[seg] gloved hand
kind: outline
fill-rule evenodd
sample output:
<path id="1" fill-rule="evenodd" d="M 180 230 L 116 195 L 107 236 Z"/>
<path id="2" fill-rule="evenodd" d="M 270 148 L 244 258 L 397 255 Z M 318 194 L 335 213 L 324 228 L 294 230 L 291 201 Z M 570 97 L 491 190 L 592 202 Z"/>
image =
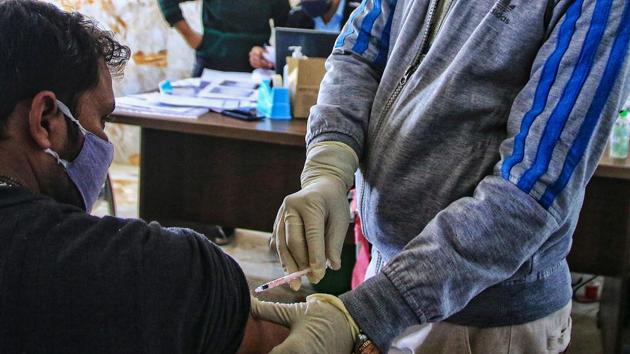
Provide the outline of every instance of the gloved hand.
<path id="1" fill-rule="evenodd" d="M 340 268 L 342 247 L 351 219 L 347 197 L 347 193 L 354 182 L 354 173 L 358 166 L 358 157 L 352 148 L 340 142 L 324 142 L 313 145 L 308 151 L 305 164 L 301 177 L 301 190 L 286 197 L 276 217 L 271 244 L 276 247 L 282 266 L 286 273 L 291 273 L 311 267 L 311 271 L 308 275 L 310 281 L 317 284 L 324 275 L 327 263 L 329 267 L 335 270 Z M 301 284 L 299 279 L 289 283 L 294 290 L 298 290 Z"/>
<path id="2" fill-rule="evenodd" d="M 356 339 L 360 330 L 340 299 L 334 296 L 325 294 L 315 294 L 307 297 L 305 303 L 283 304 L 279 303 L 265 302 L 253 299 L 251 306 L 252 317 L 276 323 L 290 328 L 290 333 L 286 340 L 272 350 L 270 354 L 289 353 L 303 354 L 338 353 L 351 353 Z"/>

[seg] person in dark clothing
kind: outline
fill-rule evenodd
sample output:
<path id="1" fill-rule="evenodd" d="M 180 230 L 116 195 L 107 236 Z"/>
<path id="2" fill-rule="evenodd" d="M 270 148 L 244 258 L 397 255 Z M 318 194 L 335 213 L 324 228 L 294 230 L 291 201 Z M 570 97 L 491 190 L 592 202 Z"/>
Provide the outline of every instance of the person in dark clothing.
<path id="1" fill-rule="evenodd" d="M 360 5 L 360 1 L 356 0 L 303 0 L 298 6 L 292 9 L 287 21 L 287 27 L 308 29 L 325 30 L 339 32 L 348 20 L 352 12 Z M 339 21 L 335 21 L 337 16 Z"/>
<path id="2" fill-rule="evenodd" d="M 131 51 L 79 13 L 65 13 L 49 3 L 32 0 L 0 0 L 0 198 L 0 353 L 224 353 L 265 351 L 286 336 L 285 328 L 250 318 L 250 295 L 243 272 L 235 262 L 201 235 L 186 229 L 167 228 L 140 220 L 109 217 L 100 218 L 88 214 L 104 182 L 114 151 L 103 128 L 115 106 L 111 75 L 121 75 Z"/>
<path id="3" fill-rule="evenodd" d="M 292 9 L 286 23 L 286 27 L 319 30 L 319 31 L 340 32 L 354 10 L 360 5 L 360 1 L 356 0 L 302 0 L 299 5 Z M 251 66 L 255 68 L 261 68 L 270 69 L 274 67 L 273 63 L 265 59 L 264 55 L 266 51 L 262 46 L 255 46 L 250 50 L 249 57 Z"/>
<path id="4" fill-rule="evenodd" d="M 203 35 L 192 30 L 182 14 L 179 4 L 184 0 L 158 0 L 162 12 L 167 22 L 172 26 L 176 28 L 190 46 L 196 50 L 196 61 L 193 72 L 193 77 L 200 76 L 204 68 L 226 71 L 237 71 L 246 72 L 254 70 L 249 64 L 248 53 L 253 46 L 261 46 L 270 39 L 270 27 L 269 20 L 273 18 L 274 26 L 284 26 L 290 10 L 289 0 L 203 0 L 202 11 Z"/>

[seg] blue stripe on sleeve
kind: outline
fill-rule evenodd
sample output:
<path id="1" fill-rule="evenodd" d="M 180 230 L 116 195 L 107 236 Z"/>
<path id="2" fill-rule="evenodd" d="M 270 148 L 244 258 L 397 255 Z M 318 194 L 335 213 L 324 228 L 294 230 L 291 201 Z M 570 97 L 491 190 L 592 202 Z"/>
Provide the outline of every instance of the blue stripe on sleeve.
<path id="1" fill-rule="evenodd" d="M 533 100 L 532 108 L 523 116 L 519 133 L 515 137 L 512 155 L 506 158 L 501 167 L 501 172 L 504 179 L 509 180 L 511 169 L 517 164 L 521 162 L 524 156 L 525 140 L 530 129 L 536 117 L 542 113 L 547 102 L 548 96 L 557 74 L 560 62 L 568 47 L 575 30 L 576 23 L 581 14 L 583 0 L 576 0 L 568 9 L 566 13 L 565 18 L 558 31 L 557 46 L 548 58 L 543 67 L 539 81 Z"/>
<path id="2" fill-rule="evenodd" d="M 369 12 L 365 17 L 360 27 L 358 37 L 356 42 L 352 50 L 357 54 L 362 55 L 368 48 L 372 30 L 376 21 L 381 14 L 381 0 L 372 0 L 372 8 Z"/>
<path id="3" fill-rule="evenodd" d="M 594 99 L 589 108 L 584 121 L 577 136 L 570 149 L 559 177 L 553 184 L 549 186 L 541 198 L 540 203 L 543 207 L 548 208 L 567 185 L 577 165 L 582 158 L 591 138 L 614 84 L 621 69 L 627 53 L 630 41 L 630 1 L 627 1 L 625 6 L 617 32 L 604 72 L 594 96 Z"/>
<path id="4" fill-rule="evenodd" d="M 389 14 L 387 22 L 384 28 L 379 41 L 379 51 L 377 56 L 375 60 L 374 59 L 374 64 L 381 69 L 385 67 L 388 57 L 390 36 L 393 19 L 396 4 L 396 0 L 392 0 L 388 2 L 389 6 Z"/>
<path id="5" fill-rule="evenodd" d="M 359 14 L 363 12 L 366 6 L 367 0 L 363 0 L 357 9 L 354 10 L 348 19 L 345 31 L 342 32 L 336 40 L 334 48 L 339 48 L 343 46 L 347 37 L 351 35 L 354 31 L 354 21 Z"/>
<path id="6" fill-rule="evenodd" d="M 523 174 L 517 185 L 524 192 L 529 193 L 538 179 L 547 172 L 552 157 L 553 151 L 571 113 L 586 80 L 593 66 L 598 48 L 606 28 L 610 11 L 612 0 L 598 0 L 595 5 L 590 25 L 579 56 L 578 62 L 560 98 L 548 120 L 538 146 L 534 163 Z"/>

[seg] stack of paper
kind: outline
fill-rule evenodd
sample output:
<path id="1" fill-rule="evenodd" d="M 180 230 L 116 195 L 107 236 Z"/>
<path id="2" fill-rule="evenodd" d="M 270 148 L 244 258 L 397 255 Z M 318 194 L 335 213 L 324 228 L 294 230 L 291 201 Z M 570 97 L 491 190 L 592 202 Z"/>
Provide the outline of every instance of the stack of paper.
<path id="1" fill-rule="evenodd" d="M 129 113 L 141 116 L 154 116 L 174 118 L 196 118 L 208 112 L 208 108 L 192 107 L 186 106 L 180 107 L 169 105 L 164 105 L 160 103 L 159 96 L 162 96 L 158 93 L 151 93 L 120 97 L 116 98 L 116 109 L 113 113 Z"/>
<path id="2" fill-rule="evenodd" d="M 210 110 L 220 112 L 224 110 L 242 108 L 252 108 L 256 106 L 256 101 L 258 84 L 252 78 L 252 74 L 248 73 L 224 72 L 205 69 L 201 78 L 193 78 L 172 82 L 165 82 L 160 87 L 169 87 L 161 92 L 134 95 L 117 98 L 117 104 L 116 113 L 129 113 L 139 115 L 190 118 L 197 118 Z"/>

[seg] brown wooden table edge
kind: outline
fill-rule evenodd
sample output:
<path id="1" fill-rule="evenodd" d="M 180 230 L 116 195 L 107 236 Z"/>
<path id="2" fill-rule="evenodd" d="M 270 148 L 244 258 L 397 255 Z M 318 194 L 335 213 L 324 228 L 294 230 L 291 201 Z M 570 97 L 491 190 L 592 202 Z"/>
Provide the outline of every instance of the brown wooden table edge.
<path id="1" fill-rule="evenodd" d="M 202 135 L 225 138 L 292 146 L 305 147 L 306 120 L 276 121 L 269 121 L 245 122 L 226 117 L 216 113 L 209 113 L 197 119 L 193 118 L 175 118 L 153 117 L 118 114 L 110 115 L 111 123 L 131 125 L 146 129 L 151 129 L 168 131 L 189 134 Z M 261 128 L 261 124 L 271 125 L 271 128 L 265 127 Z"/>

